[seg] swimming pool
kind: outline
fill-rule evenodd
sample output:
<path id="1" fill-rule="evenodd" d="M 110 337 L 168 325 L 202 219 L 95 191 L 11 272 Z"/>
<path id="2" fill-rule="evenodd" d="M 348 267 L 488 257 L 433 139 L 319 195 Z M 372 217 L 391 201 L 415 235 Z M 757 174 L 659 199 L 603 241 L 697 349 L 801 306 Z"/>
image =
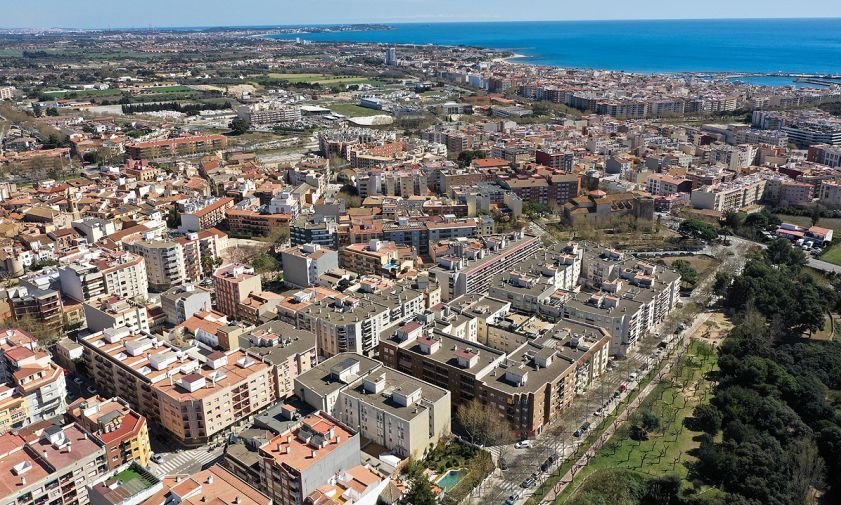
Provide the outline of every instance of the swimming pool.
<path id="1" fill-rule="evenodd" d="M 447 471 L 441 478 L 437 480 L 436 484 L 440 487 L 445 491 L 449 491 L 467 474 L 468 470 L 463 468 L 462 469 L 452 470 Z"/>

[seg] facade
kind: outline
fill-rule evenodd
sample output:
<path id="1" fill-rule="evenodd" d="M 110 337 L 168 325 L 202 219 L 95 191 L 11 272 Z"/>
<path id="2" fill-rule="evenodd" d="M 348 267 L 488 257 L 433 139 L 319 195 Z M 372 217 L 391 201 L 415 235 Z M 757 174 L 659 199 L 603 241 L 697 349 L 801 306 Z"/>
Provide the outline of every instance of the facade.
<path id="1" fill-rule="evenodd" d="M 219 311 L 231 317 L 238 317 L 240 310 L 239 305 L 248 298 L 249 294 L 262 291 L 262 284 L 260 274 L 255 274 L 252 268 L 239 264 L 232 263 L 218 268 L 213 274 L 213 283 L 216 296 L 216 305 Z"/>
<path id="2" fill-rule="evenodd" d="M 147 466 L 152 454 L 149 439 L 148 427 L 145 417 L 136 412 L 121 398 L 104 399 L 98 396 L 86 399 L 80 399 L 68 406 L 66 416 L 102 441 L 104 445 L 108 467 L 112 469 L 134 462 L 143 467 Z"/>
<path id="3" fill-rule="evenodd" d="M 295 287 L 301 287 L 314 286 L 318 281 L 319 276 L 332 269 L 338 269 L 338 254 L 335 250 L 322 247 L 316 244 L 305 244 L 299 247 L 293 246 L 280 252 L 284 273 L 284 282 Z"/>
<path id="4" fill-rule="evenodd" d="M 315 408 L 324 410 L 343 423 L 358 432 L 363 439 L 375 442 L 402 459 L 410 457 L 420 458 L 428 447 L 437 443 L 439 439 L 449 433 L 451 414 L 449 391 L 384 366 L 380 363 L 353 353 L 344 353 L 332 357 L 296 379 L 295 393 Z"/>
<path id="5" fill-rule="evenodd" d="M 453 243 L 446 254 L 438 258 L 438 266 L 430 269 L 430 276 L 438 282 L 442 289 L 442 300 L 449 301 L 462 295 L 485 292 L 489 289 L 491 281 L 496 275 L 508 271 L 527 257 L 540 249 L 542 243 L 538 237 L 519 234 L 508 236 L 492 236 L 483 238 L 475 248 L 464 242 Z"/>
<path id="6" fill-rule="evenodd" d="M 730 210 L 737 210 L 758 203 L 762 198 L 765 190 L 766 182 L 763 178 L 747 176 L 730 183 L 724 183 L 703 187 L 692 192 L 690 200 L 694 208 L 713 210 L 724 213 Z"/>
<path id="7" fill-rule="evenodd" d="M 295 426 L 287 431 L 278 435 L 260 448 L 262 472 L 262 487 L 275 505 L 303 505 L 304 499 L 320 487 L 328 483 L 332 477 L 359 465 L 360 459 L 360 435 L 323 413 L 316 413 L 305 418 Z"/>
<path id="8" fill-rule="evenodd" d="M 190 199 L 178 202 L 178 207 L 180 215 L 181 225 L 180 229 L 189 232 L 197 232 L 215 227 L 225 219 L 226 215 L 226 211 L 234 206 L 234 199 L 229 197 L 212 197 L 205 199 Z"/>
<path id="9" fill-rule="evenodd" d="M 212 307 L 211 293 L 207 290 L 189 283 L 181 286 L 174 287 L 161 294 L 161 306 L 166 316 L 167 323 L 177 325 L 182 323 L 200 311 L 210 311 Z"/>
<path id="10" fill-rule="evenodd" d="M 143 257 L 145 261 L 149 289 L 154 292 L 163 292 L 173 287 L 182 285 L 187 282 L 186 265 L 182 247 L 176 241 L 144 240 L 135 240 L 124 243 L 124 246 L 127 250 Z"/>
<path id="11" fill-rule="evenodd" d="M 184 137 L 127 144 L 125 148 L 128 157 L 135 160 L 166 158 L 200 153 L 225 149 L 227 145 L 227 138 L 223 135 L 197 135 Z"/>
<path id="12" fill-rule="evenodd" d="M 78 301 L 84 302 L 104 294 L 108 294 L 127 299 L 145 299 L 148 295 L 148 282 L 144 257 L 125 251 L 112 251 L 104 249 L 97 249 L 61 260 L 67 263 L 59 267 L 59 277 L 62 293 Z"/>
<path id="13" fill-rule="evenodd" d="M 107 473 L 108 467 L 103 444 L 75 424 L 62 426 L 51 425 L 22 435 L 11 433 L 0 435 L 0 505 L 34 505 L 44 503 L 59 503 L 63 505 L 87 505 L 89 501 L 87 486 L 92 485 Z"/>
<path id="14" fill-rule="evenodd" d="M 83 304 L 88 328 L 92 331 L 101 331 L 107 328 L 120 327 L 127 327 L 135 331 L 150 331 L 150 321 L 146 306 L 132 301 L 121 299 L 115 296 L 104 295 Z"/>
<path id="15" fill-rule="evenodd" d="M 196 347 L 185 350 L 158 341 L 155 337 L 135 334 L 126 328 L 111 328 L 79 340 L 84 348 L 84 358 L 91 377 L 103 393 L 125 399 L 136 411 L 168 432 L 177 442 L 189 446 L 203 445 L 241 427 L 252 415 L 276 401 L 276 388 L 271 366 L 248 355 L 244 351 L 215 352 L 205 355 L 199 352 Z"/>

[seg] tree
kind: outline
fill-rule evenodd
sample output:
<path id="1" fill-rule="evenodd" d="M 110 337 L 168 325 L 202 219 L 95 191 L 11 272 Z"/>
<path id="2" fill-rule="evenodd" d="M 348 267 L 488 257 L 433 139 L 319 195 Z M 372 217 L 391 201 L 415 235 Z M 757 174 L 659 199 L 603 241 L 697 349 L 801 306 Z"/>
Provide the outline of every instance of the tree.
<path id="1" fill-rule="evenodd" d="M 290 229 L 288 225 L 280 225 L 270 230 L 266 238 L 266 241 L 276 246 L 285 246 L 289 242 L 290 234 Z"/>
<path id="2" fill-rule="evenodd" d="M 695 268 L 687 261 L 679 258 L 672 263 L 672 268 L 676 270 L 681 276 L 682 282 L 687 289 L 693 289 L 698 281 L 698 274 Z"/>
<path id="3" fill-rule="evenodd" d="M 810 217 L 811 222 L 812 226 L 816 226 L 820 219 L 822 215 L 822 210 L 820 206 L 816 204 L 813 208 Z"/>
<path id="4" fill-rule="evenodd" d="M 251 264 L 256 273 L 260 273 L 261 274 L 280 271 L 281 267 L 280 262 L 273 256 L 267 253 L 263 253 L 252 259 Z"/>
<path id="5" fill-rule="evenodd" d="M 43 110 L 40 104 L 36 103 L 32 103 L 32 111 L 34 116 L 37 117 L 41 117 L 42 115 Z"/>
<path id="6" fill-rule="evenodd" d="M 501 417 L 493 407 L 483 403 L 477 399 L 475 399 L 466 404 L 459 405 L 456 414 L 457 421 L 467 435 L 471 442 L 481 445 L 501 445 L 509 441 L 512 437 L 511 425 L 505 419 Z"/>
<path id="7" fill-rule="evenodd" d="M 651 432 L 655 431 L 659 429 L 661 424 L 660 418 L 649 409 L 644 409 L 641 414 L 641 418 L 642 426 L 646 431 Z"/>
<path id="8" fill-rule="evenodd" d="M 721 428 L 722 416 L 721 412 L 714 406 L 709 404 L 699 404 L 693 412 L 693 423 L 696 428 L 713 436 L 715 436 Z"/>
<path id="9" fill-rule="evenodd" d="M 721 271 L 716 272 L 716 273 L 713 285 L 713 291 L 715 295 L 722 296 L 726 296 L 728 290 L 733 280 L 732 275 L 728 272 L 719 270 Z"/>
<path id="10" fill-rule="evenodd" d="M 49 116 L 59 116 L 59 112 L 57 108 L 53 107 L 46 109 L 46 115 Z"/>
<path id="11" fill-rule="evenodd" d="M 412 477 L 409 491 L 404 498 L 403 502 L 407 504 L 416 505 L 436 505 L 436 497 L 433 491 L 430 483 L 427 477 L 421 473 Z"/>
<path id="12" fill-rule="evenodd" d="M 708 240 L 714 240 L 718 235 L 718 231 L 716 227 L 703 221 L 695 219 L 686 219 L 679 225 L 678 232 L 687 237 Z"/>
<path id="13" fill-rule="evenodd" d="M 235 118 L 230 122 L 229 127 L 232 131 L 232 135 L 241 135 L 245 133 L 250 129 L 251 125 L 247 120 L 240 118 Z"/>

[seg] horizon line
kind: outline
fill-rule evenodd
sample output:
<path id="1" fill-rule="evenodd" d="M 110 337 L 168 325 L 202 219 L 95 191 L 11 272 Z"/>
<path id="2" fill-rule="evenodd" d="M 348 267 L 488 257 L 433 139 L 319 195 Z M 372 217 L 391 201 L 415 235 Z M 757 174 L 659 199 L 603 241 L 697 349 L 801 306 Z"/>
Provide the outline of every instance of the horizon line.
<path id="1" fill-rule="evenodd" d="M 554 23 L 603 22 L 607 23 L 616 22 L 687 21 L 778 21 L 791 20 L 795 21 L 810 20 L 841 20 L 841 16 L 818 17 L 812 16 L 784 16 L 780 17 L 688 18 L 641 18 L 607 19 L 531 19 L 514 20 L 494 19 L 460 20 L 397 21 L 339 22 L 328 22 L 261 25 L 257 24 L 203 25 L 175 25 L 157 26 L 153 25 L 124 27 L 62 27 L 58 26 L 44 27 L 23 26 L 19 27 L 5 26 L 0 26 L 0 31 L 13 30 L 62 30 L 85 31 L 120 31 L 194 29 L 194 30 L 211 29 L 274 29 L 308 27 L 392 25 L 435 24 L 462 24 L 469 23 L 473 24 L 500 23 Z"/>

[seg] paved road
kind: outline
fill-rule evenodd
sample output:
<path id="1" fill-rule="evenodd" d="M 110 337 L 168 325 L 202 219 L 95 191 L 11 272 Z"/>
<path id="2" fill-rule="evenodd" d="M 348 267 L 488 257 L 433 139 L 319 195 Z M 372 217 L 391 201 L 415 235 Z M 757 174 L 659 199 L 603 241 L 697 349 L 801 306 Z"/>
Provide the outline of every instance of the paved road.
<path id="1" fill-rule="evenodd" d="M 149 462 L 149 468 L 154 475 L 161 477 L 168 475 L 192 473 L 199 471 L 221 457 L 224 449 L 222 446 L 210 451 L 206 448 L 200 448 L 168 453 L 158 453 L 164 458 L 163 462 L 159 464 L 154 462 Z"/>

